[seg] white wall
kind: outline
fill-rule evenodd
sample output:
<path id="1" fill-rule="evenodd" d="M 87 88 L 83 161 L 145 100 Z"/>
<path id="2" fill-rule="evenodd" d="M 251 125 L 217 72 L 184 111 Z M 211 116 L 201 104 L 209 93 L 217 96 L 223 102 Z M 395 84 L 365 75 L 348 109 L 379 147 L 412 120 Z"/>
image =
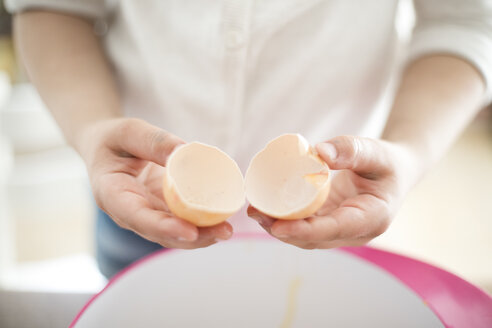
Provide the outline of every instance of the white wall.
<path id="1" fill-rule="evenodd" d="M 0 269 L 3 273 L 0 284 L 5 288 L 52 291 L 53 290 L 80 290 L 81 273 L 84 277 L 83 291 L 94 290 L 93 286 L 101 287 L 101 280 L 91 256 L 93 207 L 85 166 L 77 153 L 66 144 L 60 130 L 41 100 L 33 86 L 27 83 L 14 85 L 9 93 L 4 105 L 0 107 L 0 129 L 3 133 L 3 143 L 0 143 Z M 7 171 L 7 163 L 11 164 Z M 7 141 L 10 147 L 6 147 Z"/>
<path id="2" fill-rule="evenodd" d="M 5 274 L 13 264 L 14 256 L 14 250 L 13 231 L 10 218 L 7 201 L 6 185 L 12 162 L 12 154 L 10 146 L 6 139 L 3 136 L 0 123 L 0 285 L 5 277 Z M 3 72 L 0 72 L 0 110 L 4 105 L 10 93 L 10 82 L 7 75 Z"/>

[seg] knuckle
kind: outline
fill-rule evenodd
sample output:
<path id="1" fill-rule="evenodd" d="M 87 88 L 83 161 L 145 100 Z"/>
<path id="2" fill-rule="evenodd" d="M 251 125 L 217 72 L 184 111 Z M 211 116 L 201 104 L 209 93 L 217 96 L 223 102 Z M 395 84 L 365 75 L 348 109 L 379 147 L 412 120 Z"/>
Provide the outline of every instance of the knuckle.
<path id="1" fill-rule="evenodd" d="M 118 121 L 111 130 L 110 135 L 107 136 L 110 140 L 110 144 L 111 148 L 115 148 L 119 151 L 122 151 L 126 143 L 131 136 L 135 135 L 135 130 L 137 130 L 141 124 L 142 120 L 134 118 L 122 118 L 117 120 Z"/>
<path id="2" fill-rule="evenodd" d="M 142 125 L 143 121 L 143 120 L 135 118 L 124 118 L 120 123 L 118 127 L 119 129 L 120 134 L 127 134 L 139 126 Z"/>

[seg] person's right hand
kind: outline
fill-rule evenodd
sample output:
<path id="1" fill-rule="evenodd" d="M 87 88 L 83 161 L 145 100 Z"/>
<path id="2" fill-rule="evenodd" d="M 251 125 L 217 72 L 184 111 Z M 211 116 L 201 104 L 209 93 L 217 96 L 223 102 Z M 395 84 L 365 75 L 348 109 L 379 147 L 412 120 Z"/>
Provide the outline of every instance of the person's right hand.
<path id="1" fill-rule="evenodd" d="M 120 227 L 131 230 L 145 238 L 169 248 L 195 248 L 204 247 L 229 238 L 232 234 L 232 226 L 226 222 L 210 227 L 200 228 L 173 215 L 169 210 L 163 198 L 162 187 L 163 176 L 167 157 L 176 146 L 185 143 L 180 138 L 138 119 L 130 118 L 121 118 L 102 121 L 92 124 L 81 133 L 78 139 L 77 147 L 86 163 L 94 196 L 98 206 L 110 216 Z"/>

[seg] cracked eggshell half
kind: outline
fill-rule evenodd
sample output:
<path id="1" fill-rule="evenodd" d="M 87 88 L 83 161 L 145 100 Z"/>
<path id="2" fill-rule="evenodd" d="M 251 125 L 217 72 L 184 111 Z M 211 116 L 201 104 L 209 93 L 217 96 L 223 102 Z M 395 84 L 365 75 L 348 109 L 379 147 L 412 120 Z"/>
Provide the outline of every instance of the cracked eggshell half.
<path id="1" fill-rule="evenodd" d="M 328 165 L 319 157 L 304 137 L 298 134 L 284 134 L 269 142 L 264 149 L 257 153 L 251 161 L 245 176 L 245 185 L 246 197 L 252 206 L 271 217 L 288 220 L 305 218 L 315 213 L 325 202 L 329 192 L 330 186 Z"/>
<path id="2" fill-rule="evenodd" d="M 224 221 L 242 208 L 245 202 L 244 187 L 244 180 L 237 163 L 224 152 L 215 147 L 197 142 L 193 142 L 177 147 L 168 159 L 164 179 L 163 188 L 164 198 L 171 212 L 181 218 L 201 227 L 215 225 Z"/>

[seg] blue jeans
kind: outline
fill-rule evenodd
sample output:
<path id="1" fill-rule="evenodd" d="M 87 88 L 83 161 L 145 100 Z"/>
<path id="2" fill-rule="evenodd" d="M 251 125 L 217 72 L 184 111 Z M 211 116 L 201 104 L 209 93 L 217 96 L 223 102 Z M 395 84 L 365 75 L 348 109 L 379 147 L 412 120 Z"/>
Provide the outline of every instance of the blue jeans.
<path id="1" fill-rule="evenodd" d="M 101 273 L 109 279 L 121 270 L 133 262 L 157 250 L 162 249 L 160 245 L 149 241 L 141 237 L 133 232 L 119 227 L 106 213 L 97 208 L 96 223 L 96 256 L 98 265 Z"/>

